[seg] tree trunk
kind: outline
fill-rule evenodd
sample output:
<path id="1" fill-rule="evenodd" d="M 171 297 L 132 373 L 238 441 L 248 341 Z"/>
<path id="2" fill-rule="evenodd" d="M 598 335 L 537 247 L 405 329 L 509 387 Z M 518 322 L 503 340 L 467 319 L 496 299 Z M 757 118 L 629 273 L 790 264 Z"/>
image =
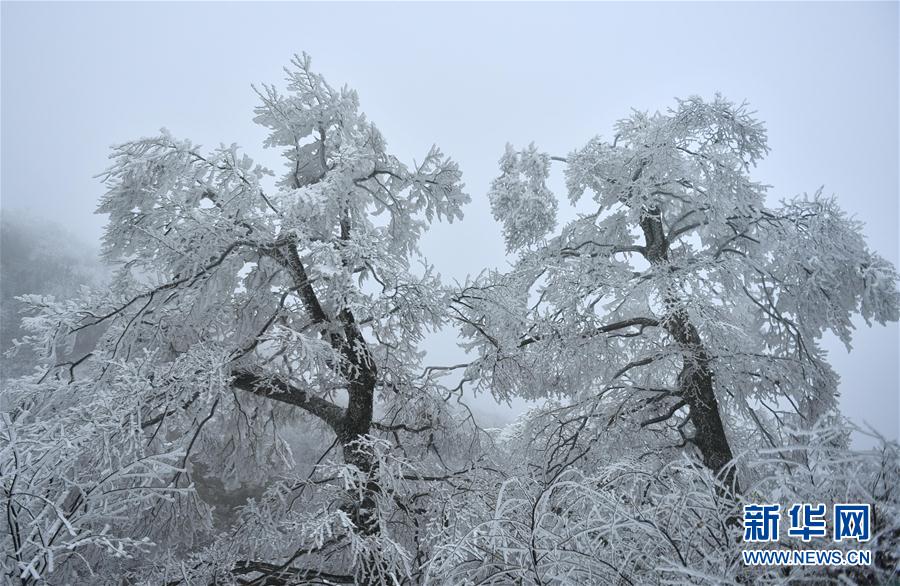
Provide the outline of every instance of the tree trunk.
<path id="1" fill-rule="evenodd" d="M 381 490 L 376 478 L 377 472 L 377 465 L 374 460 L 374 455 L 358 442 L 369 433 L 372 421 L 375 379 L 376 372 L 374 365 L 370 364 L 351 383 L 349 389 L 349 401 L 345 416 L 341 422 L 338 438 L 341 444 L 344 461 L 358 468 L 366 480 L 361 499 L 354 503 L 349 514 L 363 535 L 376 535 L 379 530 L 375 513 L 376 504 L 375 497 Z"/>
<path id="2" fill-rule="evenodd" d="M 672 294 L 665 297 L 664 301 L 672 313 L 663 324 L 665 328 L 680 346 L 683 356 L 683 365 L 678 377 L 678 392 L 689 408 L 689 418 L 696 430 L 692 441 L 700 452 L 704 465 L 718 475 L 729 490 L 740 492 L 733 468 L 728 466 L 733 456 L 723 425 L 714 388 L 714 375 L 710 365 L 710 359 L 697 329 L 690 321 L 687 312 Z M 653 265 L 658 266 L 668 261 L 668 242 L 663 228 L 660 211 L 655 207 L 644 212 L 640 222 L 645 238 L 647 260 Z"/>
<path id="3" fill-rule="evenodd" d="M 362 535 L 376 536 L 380 530 L 377 520 L 377 496 L 381 491 L 377 478 L 377 466 L 373 454 L 358 441 L 370 433 L 373 417 L 374 392 L 377 380 L 378 371 L 368 345 L 351 310 L 345 307 L 339 311 L 335 319 L 329 317 L 322 306 L 311 284 L 296 247 L 292 244 L 277 255 L 290 271 L 311 319 L 316 323 L 329 326 L 322 330 L 323 336 L 341 356 L 341 372 L 347 384 L 349 398 L 347 408 L 342 415 L 332 426 L 342 447 L 342 453 L 345 463 L 355 466 L 362 474 L 365 483 L 360 493 L 349 494 L 349 502 L 344 509 Z M 376 583 L 369 569 L 365 568 L 356 577 L 359 584 Z M 349 239 L 349 222 L 341 221 L 341 239 Z M 343 330 L 343 335 L 330 327 L 336 326 Z M 376 560 L 369 560 L 366 565 L 374 567 Z"/>

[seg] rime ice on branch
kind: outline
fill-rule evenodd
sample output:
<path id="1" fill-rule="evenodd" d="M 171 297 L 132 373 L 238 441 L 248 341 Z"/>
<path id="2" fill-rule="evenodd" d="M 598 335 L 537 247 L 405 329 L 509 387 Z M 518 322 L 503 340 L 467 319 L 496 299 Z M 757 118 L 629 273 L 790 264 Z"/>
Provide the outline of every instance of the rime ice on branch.
<path id="1" fill-rule="evenodd" d="M 494 215 L 503 225 L 508 247 L 519 255 L 511 272 L 489 274 L 465 286 L 456 298 L 454 309 L 479 358 L 467 372 L 499 397 L 566 397 L 564 407 L 546 412 L 555 423 L 546 428 L 547 469 L 555 475 L 584 453 L 589 438 L 606 433 L 612 462 L 622 446 L 639 446 L 646 457 L 671 460 L 673 449 L 695 448 L 701 461 L 728 485 L 736 485 L 732 458 L 752 445 L 775 446 L 785 424 L 809 426 L 835 406 L 837 380 L 817 342 L 828 329 L 849 345 L 853 314 L 882 323 L 898 319 L 897 271 L 866 246 L 859 226 L 819 191 L 769 206 L 765 186 L 751 180 L 750 170 L 768 151 L 765 128 L 745 109 L 718 96 L 711 101 L 690 97 L 662 115 L 636 112 L 616 125 L 612 141 L 596 138 L 563 158 L 541 153 L 533 145 L 520 152 L 508 146 L 490 194 Z M 563 162 L 569 200 L 574 204 L 589 194 L 592 210 L 553 233 L 557 203 L 547 186 L 551 160 Z"/>
<path id="2" fill-rule="evenodd" d="M 51 397 L 58 403 L 51 427 L 115 452 L 103 456 L 69 446 L 46 478 L 34 471 L 35 492 L 60 495 L 52 507 L 20 494 L 11 506 L 17 520 L 13 573 L 39 580 L 54 570 L 54 552 L 82 555 L 79 543 L 124 554 L 134 540 L 102 537 L 103 507 L 112 516 L 130 512 L 114 526 L 123 535 L 138 534 L 172 544 L 197 540 L 205 525 L 184 512 L 193 509 L 208 520 L 207 509 L 195 496 L 192 469 L 197 466 L 230 484 L 257 479 L 262 465 L 269 483 L 291 470 L 292 458 L 281 432 L 302 410 L 331 432 L 343 455 L 341 507 L 314 515 L 327 501 L 312 501 L 302 523 L 289 511 L 263 531 L 276 531 L 278 539 L 253 535 L 245 541 L 215 543 L 213 557 L 193 567 L 196 572 L 234 571 L 242 575 L 262 575 L 304 548 L 341 560 L 333 574 L 372 584 L 408 572 L 408 554 L 394 543 L 379 504 L 395 508 L 402 492 L 394 486 L 393 469 L 379 468 L 378 443 L 369 435 L 379 430 L 396 438 L 436 431 L 442 412 L 432 391 L 432 376 L 421 376 L 419 341 L 445 319 L 446 294 L 431 268 L 420 261 L 417 240 L 433 221 L 459 219 L 467 199 L 458 166 L 434 147 L 412 166 L 391 155 L 379 130 L 361 114 L 355 91 L 334 88 L 311 69 L 308 56 L 293 60 L 284 93 L 271 86 L 261 87 L 255 121 L 270 130 L 265 146 L 283 150 L 287 171 L 267 188 L 268 172 L 231 144 L 208 151 L 166 132 L 116 146 L 104 180 L 108 190 L 97 212 L 110 215 L 103 243 L 106 260 L 121 266 L 112 288 L 76 303 L 33 299 L 32 340 L 45 349 L 47 371 L 37 387 L 22 386 L 8 433 L 19 438 L 10 450 L 25 450 L 45 425 L 30 409 Z M 102 337 L 92 354 L 70 358 L 64 346 L 82 331 L 102 331 Z M 330 575 L 325 567 L 286 567 L 278 571 Z M 89 547 L 84 568 L 71 561 L 69 571 L 82 572 L 100 558 Z M 25 536 L 35 515 L 47 517 L 47 527 Z M 73 485 L 65 491 L 50 488 L 64 477 Z M 44 442 L 65 441 L 65 437 L 44 433 Z M 386 421 L 374 420 L 376 401 Z M 279 564 L 252 558 L 265 553 Z M 113 480 L 92 476 L 93 469 Z"/>

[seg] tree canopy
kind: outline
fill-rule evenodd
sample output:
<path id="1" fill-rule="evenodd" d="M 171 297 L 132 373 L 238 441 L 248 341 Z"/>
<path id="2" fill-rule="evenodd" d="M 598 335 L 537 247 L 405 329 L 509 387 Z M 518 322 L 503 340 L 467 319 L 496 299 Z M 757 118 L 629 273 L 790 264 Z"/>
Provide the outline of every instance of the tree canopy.
<path id="1" fill-rule="evenodd" d="M 356 92 L 329 85 L 304 55 L 291 61 L 285 89 L 261 85 L 255 121 L 270 132 L 263 146 L 280 150 L 286 165 L 279 175 L 262 167 L 233 144 L 208 150 L 166 132 L 114 146 L 98 211 L 109 216 L 102 256 L 116 270 L 107 287 L 86 287 L 64 298 L 33 294 L 18 297 L 29 309 L 20 346 L 33 349 L 33 372 L 4 384 L 0 461 L 4 579 L 20 584 L 604 584 L 874 582 L 895 577 L 900 566 L 900 449 L 882 437 L 877 450 L 853 451 L 836 402 L 838 380 L 819 343 L 831 331 L 850 347 L 853 315 L 882 324 L 900 318 L 899 273 L 865 243 L 861 227 L 821 191 L 771 204 L 768 187 L 751 179 L 752 168 L 768 151 L 765 127 L 744 104 L 690 97 L 663 113 L 634 112 L 616 125 L 611 141 L 598 137 L 565 156 L 507 146 L 488 196 L 513 261 L 508 271 L 488 271 L 455 286 L 444 285 L 417 245 L 433 222 L 459 220 L 468 199 L 457 164 L 433 146 L 418 163 L 406 164 L 388 152 L 386 139 L 361 112 Z M 753 568 L 741 564 L 740 509 L 752 502 L 857 502 L 874 504 L 873 564 L 867 567 Z M 481 430 L 462 399 L 470 391 L 534 400 L 538 405 L 505 429 Z M 455 328 L 470 360 L 454 366 L 424 364 L 425 334 Z M 562 165 L 570 202 L 591 208 L 559 228 L 550 175 Z"/>
<path id="2" fill-rule="evenodd" d="M 783 201 L 776 208 L 766 205 L 767 187 L 751 179 L 749 170 L 768 151 L 765 128 L 743 107 L 718 96 L 709 102 L 693 96 L 667 112 L 650 115 L 638 112 L 618 123 L 612 141 L 596 138 L 563 158 L 541 153 L 533 145 L 518 153 L 508 145 L 489 195 L 496 219 L 503 224 L 508 248 L 519 253 L 514 269 L 470 283 L 456 299 L 455 307 L 480 358 L 470 369 L 493 393 L 537 398 L 559 396 L 575 399 L 567 407 L 606 427 L 637 431 L 651 453 L 666 447 L 696 447 L 702 461 L 718 475 L 734 460 L 733 443 L 743 450 L 754 444 L 774 448 L 785 425 L 809 426 L 834 408 L 838 381 L 818 343 L 827 329 L 849 345 L 853 314 L 882 323 L 898 320 L 897 271 L 865 245 L 860 226 L 820 192 Z M 546 185 L 553 157 L 564 163 L 568 198 L 573 204 L 590 193 L 594 209 L 552 234 L 558 202 Z"/>

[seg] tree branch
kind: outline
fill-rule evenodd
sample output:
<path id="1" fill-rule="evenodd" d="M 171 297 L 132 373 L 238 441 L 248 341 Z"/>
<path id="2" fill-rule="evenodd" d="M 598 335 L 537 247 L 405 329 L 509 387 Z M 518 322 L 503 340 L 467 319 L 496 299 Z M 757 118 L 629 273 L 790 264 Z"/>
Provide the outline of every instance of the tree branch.
<path id="1" fill-rule="evenodd" d="M 234 374 L 232 385 L 236 388 L 255 394 L 259 396 L 297 406 L 316 416 L 330 426 L 335 432 L 339 431 L 344 415 L 344 409 L 325 399 L 311 394 L 275 377 L 263 377 L 247 371 L 239 371 Z"/>
<path id="2" fill-rule="evenodd" d="M 669 408 L 666 413 L 656 417 L 651 418 L 640 423 L 642 428 L 650 425 L 668 420 L 681 408 L 687 406 L 687 402 L 684 400 L 680 400 Z"/>

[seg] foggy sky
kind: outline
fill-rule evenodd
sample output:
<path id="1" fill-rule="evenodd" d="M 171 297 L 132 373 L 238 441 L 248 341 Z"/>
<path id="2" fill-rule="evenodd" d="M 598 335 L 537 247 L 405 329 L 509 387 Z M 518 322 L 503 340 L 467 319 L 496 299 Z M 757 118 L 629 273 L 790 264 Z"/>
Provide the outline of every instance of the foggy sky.
<path id="1" fill-rule="evenodd" d="M 262 4 L 224 3 L 33 4 L 2 2 L 2 207 L 27 209 L 61 223 L 81 237 L 97 243 L 105 218 L 92 213 L 103 188 L 94 176 L 107 166 L 108 145 L 156 133 L 161 126 L 210 148 L 236 141 L 250 155 L 279 173 L 284 169 L 277 153 L 260 149 L 265 130 L 251 123 L 256 99 L 250 83 L 280 83 L 291 55 L 305 50 L 332 85 L 357 88 L 363 109 L 385 135 L 392 152 L 409 164 L 435 143 L 459 162 L 472 200 L 462 224 L 437 226 L 423 241 L 423 251 L 448 281 L 506 264 L 500 228 L 490 216 L 486 193 L 506 141 L 520 147 L 532 141 L 553 155 L 564 155 L 597 134 L 611 136 L 613 123 L 635 109 L 654 111 L 672 106 L 674 97 L 720 93 L 735 101 L 747 100 L 767 125 L 772 153 L 753 173 L 753 178 L 771 185 L 771 201 L 824 187 L 864 224 L 870 246 L 898 264 L 898 3 L 584 4 Z M 842 407 L 851 416 L 896 439 L 900 420 L 898 326 L 858 329 L 851 355 L 830 338 L 831 361 L 841 375 Z M 443 364 L 460 360 L 453 331 L 429 340 L 429 361 Z M 489 398 L 476 401 L 483 410 L 493 408 Z"/>

